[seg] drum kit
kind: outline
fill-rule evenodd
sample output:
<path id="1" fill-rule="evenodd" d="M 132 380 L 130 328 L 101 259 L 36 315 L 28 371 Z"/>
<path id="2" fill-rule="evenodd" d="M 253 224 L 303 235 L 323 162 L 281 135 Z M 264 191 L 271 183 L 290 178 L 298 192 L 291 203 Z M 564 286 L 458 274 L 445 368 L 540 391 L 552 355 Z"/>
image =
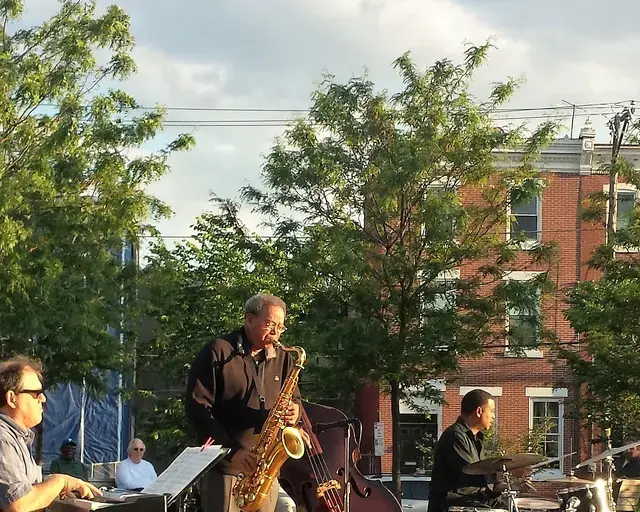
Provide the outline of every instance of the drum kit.
<path id="1" fill-rule="evenodd" d="M 613 457 L 640 443 L 636 442 L 614 449 L 609 444 L 608 449 L 601 454 L 576 465 L 574 469 L 584 468 L 603 460 L 606 477 L 594 481 L 575 477 L 572 473 L 567 476 L 537 481 L 558 484 L 567 484 L 567 486 L 557 490 L 557 501 L 529 494 L 522 494 L 520 489 L 527 487 L 535 492 L 535 489 L 529 480 L 525 480 L 525 486 L 516 484 L 512 472 L 526 468 L 537 469 L 559 460 L 559 458 L 550 459 L 536 454 L 519 454 L 486 459 L 467 465 L 462 472 L 471 475 L 483 475 L 502 474 L 502 481 L 493 486 L 501 495 L 485 508 L 473 507 L 449 507 L 448 512 L 549 512 L 557 510 L 561 512 L 616 512 L 613 496 Z"/>

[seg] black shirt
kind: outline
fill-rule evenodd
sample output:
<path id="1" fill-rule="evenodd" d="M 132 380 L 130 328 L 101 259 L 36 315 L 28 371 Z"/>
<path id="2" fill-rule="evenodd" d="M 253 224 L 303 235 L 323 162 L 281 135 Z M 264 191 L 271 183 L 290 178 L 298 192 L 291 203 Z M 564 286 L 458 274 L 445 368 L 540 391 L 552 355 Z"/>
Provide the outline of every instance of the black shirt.
<path id="1" fill-rule="evenodd" d="M 204 443 L 208 437 L 212 437 L 215 443 L 232 449 L 230 455 L 215 467 L 225 474 L 237 474 L 241 469 L 232 467 L 229 463 L 231 456 L 240 448 L 251 449 L 257 441 L 268 414 L 278 398 L 283 384 L 294 367 L 294 357 L 288 352 L 273 348 L 268 354 L 263 350 L 255 356 L 251 355 L 252 347 L 246 338 L 244 328 L 217 339 L 205 345 L 197 356 L 190 370 L 187 384 L 186 411 L 188 419 L 195 428 L 199 443 Z M 297 390 L 295 396 L 299 404 L 299 394 Z"/>
<path id="2" fill-rule="evenodd" d="M 467 465 L 485 458 L 483 433 L 474 434 L 460 417 L 457 421 L 443 432 L 435 447 L 429 502 L 429 512 L 438 512 L 446 510 L 448 506 L 447 501 L 457 497 L 473 497 L 480 498 L 488 483 L 486 475 L 467 475 L 461 470 Z"/>
<path id="3" fill-rule="evenodd" d="M 621 476 L 625 478 L 640 478 L 640 457 L 632 457 L 623 467 L 621 471 Z"/>

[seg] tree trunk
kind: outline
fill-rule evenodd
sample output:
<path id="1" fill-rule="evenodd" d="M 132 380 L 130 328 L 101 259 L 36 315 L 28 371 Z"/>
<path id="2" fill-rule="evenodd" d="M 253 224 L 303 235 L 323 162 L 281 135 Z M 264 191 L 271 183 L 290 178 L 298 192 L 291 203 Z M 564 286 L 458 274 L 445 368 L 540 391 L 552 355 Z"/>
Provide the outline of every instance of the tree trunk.
<path id="1" fill-rule="evenodd" d="M 398 382 L 395 380 L 390 381 L 391 395 L 392 438 L 392 480 L 394 484 L 395 494 L 399 501 L 401 501 L 402 489 L 400 466 L 400 451 L 399 434 L 400 430 L 399 426 L 400 412 L 399 404 L 400 400 L 400 390 Z"/>

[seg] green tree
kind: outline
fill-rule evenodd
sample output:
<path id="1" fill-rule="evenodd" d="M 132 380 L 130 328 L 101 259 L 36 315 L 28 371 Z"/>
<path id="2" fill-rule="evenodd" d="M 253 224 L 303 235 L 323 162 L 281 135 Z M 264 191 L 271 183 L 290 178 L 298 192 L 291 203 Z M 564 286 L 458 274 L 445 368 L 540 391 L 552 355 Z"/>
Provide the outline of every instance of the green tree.
<path id="1" fill-rule="evenodd" d="M 157 153 L 136 157 L 134 153 L 161 130 L 164 113 L 161 109 L 141 112 L 134 98 L 119 90 L 106 88 L 129 77 L 136 69 L 130 54 L 133 44 L 128 17 L 120 7 L 110 6 L 102 16 L 95 15 L 95 2 L 62 1 L 59 12 L 39 26 L 18 29 L 23 9 L 22 0 L 0 0 L 0 357 L 20 352 L 37 355 L 44 361 L 49 383 L 65 381 L 85 382 L 93 390 L 103 388 L 102 370 L 121 368 L 126 357 L 119 339 L 112 333 L 126 329 L 128 300 L 134 291 L 135 268 L 123 264 L 120 256 L 127 243 L 135 248 L 150 219 L 170 213 L 167 206 L 145 192 L 145 187 L 167 172 L 167 159 L 172 151 L 186 149 L 194 142 L 190 136 L 181 136 Z"/>
<path id="2" fill-rule="evenodd" d="M 528 135 L 522 126 L 497 129 L 491 115 L 510 97 L 518 85 L 514 79 L 495 85 L 486 102 L 476 102 L 467 89 L 475 71 L 485 60 L 490 44 L 467 48 L 462 65 L 443 59 L 421 72 L 406 53 L 394 63 L 405 86 L 395 94 L 380 93 L 365 75 L 340 85 L 330 75 L 313 95 L 309 117 L 296 121 L 270 151 L 263 170 L 264 190 L 247 186 L 242 194 L 268 221 L 276 237 L 300 241 L 295 257 L 300 267 L 319 277 L 307 311 L 304 343 L 314 352 L 323 354 L 333 362 L 327 371 L 344 386 L 357 382 L 383 383 L 389 391 L 392 403 L 393 473 L 398 490 L 400 485 L 398 429 L 400 400 L 411 392 L 431 397 L 438 392 L 426 384 L 429 380 L 457 370 L 460 357 L 478 355 L 491 343 L 505 344 L 504 322 L 508 304 L 530 312 L 520 329 L 510 333 L 513 346 L 542 331 L 535 299 L 545 286 L 545 275 L 529 283 L 502 280 L 505 272 L 548 260 L 552 250 L 539 243 L 529 254 L 528 263 L 519 263 L 522 235 L 504 238 L 510 204 L 528 202 L 541 191 L 542 183 L 534 166 L 541 147 L 554 138 L 555 126 L 547 123 Z M 511 160 L 499 151 L 517 147 L 524 150 L 521 159 Z M 462 267 L 460 278 L 452 272 Z"/>
<path id="3" fill-rule="evenodd" d="M 596 424 L 603 428 L 613 428 L 615 436 L 620 440 L 625 436 L 640 434 L 640 398 L 637 391 L 640 384 L 640 273 L 640 260 L 636 251 L 640 244 L 640 218 L 637 211 L 632 209 L 626 222 L 626 227 L 613 232 L 613 237 L 595 251 L 589 261 L 589 266 L 600 278 L 596 281 L 582 281 L 569 290 L 567 297 L 568 307 L 566 315 L 574 330 L 580 338 L 579 350 L 562 349 L 561 354 L 567 361 L 571 369 L 575 383 L 585 391 L 570 413 Z M 607 194 L 594 194 L 589 199 L 584 209 L 585 217 L 605 229 Z M 640 185 L 638 175 L 628 163 L 621 159 L 618 163 L 620 174 L 625 182 Z"/>
<path id="4" fill-rule="evenodd" d="M 137 351 L 137 392 L 143 399 L 137 413 L 137 428 L 157 453 L 168 459 L 189 444 L 189 428 L 184 413 L 183 401 L 189 367 L 201 347 L 216 336 L 229 332 L 242 324 L 244 302 L 257 292 L 269 292 L 281 296 L 287 304 L 287 332 L 283 339 L 286 344 L 301 337 L 297 332 L 309 295 L 305 290 L 310 288 L 307 281 L 314 276 L 300 272 L 290 264 L 292 253 L 289 247 L 297 248 L 289 242 L 259 237 L 249 232 L 239 219 L 238 205 L 228 201 L 214 200 L 214 211 L 206 212 L 195 221 L 193 238 L 169 249 L 160 241 L 153 246 L 148 264 L 140 274 L 140 331 L 142 335 Z"/>

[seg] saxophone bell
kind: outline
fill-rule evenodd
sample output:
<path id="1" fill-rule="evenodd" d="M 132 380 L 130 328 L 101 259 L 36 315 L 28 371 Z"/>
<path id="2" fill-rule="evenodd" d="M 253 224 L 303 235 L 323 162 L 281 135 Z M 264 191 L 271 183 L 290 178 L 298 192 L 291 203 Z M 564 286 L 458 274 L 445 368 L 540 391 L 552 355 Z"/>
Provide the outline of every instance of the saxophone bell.
<path id="1" fill-rule="evenodd" d="M 287 456 L 293 459 L 299 459 L 304 455 L 305 449 L 305 443 L 299 430 L 290 426 L 284 428 L 282 434 L 282 444 Z"/>

